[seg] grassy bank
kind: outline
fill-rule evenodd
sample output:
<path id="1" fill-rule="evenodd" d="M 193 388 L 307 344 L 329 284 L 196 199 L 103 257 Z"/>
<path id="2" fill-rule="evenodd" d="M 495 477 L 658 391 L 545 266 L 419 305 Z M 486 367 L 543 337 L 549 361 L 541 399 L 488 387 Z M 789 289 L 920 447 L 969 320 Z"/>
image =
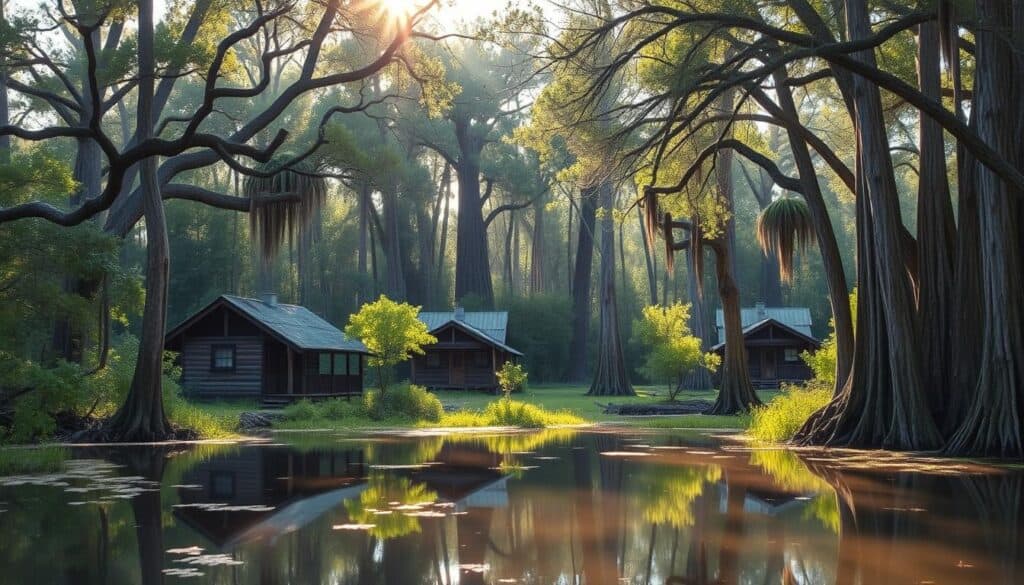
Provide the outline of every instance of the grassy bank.
<path id="1" fill-rule="evenodd" d="M 612 402 L 617 404 L 628 403 L 651 404 L 665 401 L 665 389 L 639 385 L 636 397 L 593 397 L 585 395 L 587 387 L 579 385 L 538 385 L 513 395 L 513 404 L 501 408 L 500 397 L 482 392 L 444 391 L 434 393 L 445 412 L 434 415 L 434 406 L 418 404 L 403 412 L 376 413 L 371 417 L 362 399 L 338 400 L 321 403 L 298 403 L 285 410 L 286 420 L 275 423 L 274 428 L 281 430 L 299 430 L 322 429 L 358 431 L 379 428 L 506 426 L 541 427 L 595 423 L 613 424 L 637 428 L 732 429 L 745 428 L 750 420 L 748 416 L 720 416 L 688 415 L 627 417 L 603 413 L 603 405 Z M 237 415 L 246 409 L 223 403 L 202 406 L 220 419 Z M 678 400 L 714 400 L 715 392 L 682 392 Z M 768 401 L 775 393 L 761 393 L 762 399 Z"/>

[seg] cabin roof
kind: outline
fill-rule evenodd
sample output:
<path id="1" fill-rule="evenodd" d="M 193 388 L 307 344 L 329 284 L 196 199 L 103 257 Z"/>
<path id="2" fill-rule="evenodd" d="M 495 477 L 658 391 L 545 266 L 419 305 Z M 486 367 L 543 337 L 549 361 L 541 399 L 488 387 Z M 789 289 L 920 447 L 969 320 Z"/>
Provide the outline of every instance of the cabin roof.
<path id="1" fill-rule="evenodd" d="M 820 343 L 814 336 L 808 335 L 797 329 L 773 318 L 766 318 L 743 329 L 743 334 L 744 338 L 753 333 L 769 326 L 775 326 L 784 331 L 817 347 L 821 346 Z M 710 351 L 718 351 L 725 347 L 724 333 L 721 333 L 722 341 L 712 347 Z"/>
<path id="2" fill-rule="evenodd" d="M 799 332 L 805 336 L 813 338 L 811 313 L 808 307 L 768 307 L 759 305 L 754 307 L 745 307 L 741 309 L 741 322 L 744 329 L 760 323 L 767 319 L 771 319 Z M 718 330 L 719 340 L 724 340 L 724 312 L 719 308 L 716 312 L 716 326 Z"/>
<path id="3" fill-rule="evenodd" d="M 301 351 L 313 350 L 369 353 L 361 342 L 349 338 L 335 326 L 302 306 L 280 303 L 270 304 L 261 300 L 231 295 L 221 295 L 205 308 L 190 317 L 169 332 L 166 338 L 170 339 L 183 332 L 194 323 L 219 306 L 226 306 L 234 309 L 273 336 Z"/>
<path id="4" fill-rule="evenodd" d="M 461 318 L 457 318 L 455 312 L 419 312 L 419 320 L 426 324 L 431 333 L 439 331 L 449 326 L 457 327 L 483 342 L 497 347 L 507 352 L 522 356 L 523 354 L 505 343 L 507 331 L 508 313 L 503 311 L 492 311 L 488 312 L 465 312 Z"/>

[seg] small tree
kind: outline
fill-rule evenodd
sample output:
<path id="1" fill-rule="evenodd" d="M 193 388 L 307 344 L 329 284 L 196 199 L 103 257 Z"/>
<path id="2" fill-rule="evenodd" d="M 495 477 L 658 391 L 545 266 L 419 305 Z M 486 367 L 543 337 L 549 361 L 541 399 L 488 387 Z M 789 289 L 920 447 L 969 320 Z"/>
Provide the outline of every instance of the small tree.
<path id="1" fill-rule="evenodd" d="M 424 355 L 423 345 L 436 343 L 437 339 L 430 334 L 426 325 L 418 319 L 420 307 L 393 301 L 382 294 L 377 301 L 363 305 L 358 312 L 350 316 L 350 320 L 345 329 L 346 335 L 360 340 L 367 348 L 371 354 L 367 361 L 368 365 L 376 370 L 381 400 L 384 396 L 388 386 L 388 374 L 392 367 L 407 360 L 414 355 Z"/>
<path id="2" fill-rule="evenodd" d="M 682 379 L 697 366 L 702 366 L 713 372 L 721 362 L 719 356 L 713 353 L 701 353 L 701 340 L 691 334 L 687 324 L 689 320 L 690 305 L 677 302 L 666 307 L 656 305 L 645 307 L 642 312 L 642 318 L 634 323 L 635 339 L 650 350 L 641 371 L 654 381 L 664 381 L 668 383 L 669 401 L 675 401 L 680 390 Z"/>
<path id="3" fill-rule="evenodd" d="M 510 399 L 512 393 L 521 391 L 525 386 L 528 376 L 522 365 L 514 363 L 510 361 L 506 361 L 497 373 L 497 379 L 506 400 Z"/>

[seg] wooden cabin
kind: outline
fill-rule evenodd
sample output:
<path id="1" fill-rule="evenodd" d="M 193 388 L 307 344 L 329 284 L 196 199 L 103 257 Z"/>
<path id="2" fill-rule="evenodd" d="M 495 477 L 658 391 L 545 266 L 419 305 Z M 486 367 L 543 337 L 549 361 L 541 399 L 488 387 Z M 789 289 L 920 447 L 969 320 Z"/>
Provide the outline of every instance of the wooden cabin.
<path id="1" fill-rule="evenodd" d="M 472 389 L 494 391 L 498 388 L 496 373 L 506 361 L 516 362 L 523 354 L 506 344 L 508 313 L 503 311 L 467 312 L 460 307 L 450 312 L 421 312 L 418 317 L 429 329 L 431 334 L 438 339 L 437 343 L 424 347 L 425 355 L 415 357 L 411 362 L 410 379 L 412 383 L 432 389 Z"/>
<path id="2" fill-rule="evenodd" d="M 754 307 L 741 309 L 744 344 L 747 348 L 749 373 L 755 388 L 779 388 L 782 383 L 799 383 L 810 379 L 814 374 L 800 357 L 801 353 L 808 350 L 815 351 L 820 348 L 820 343 L 811 333 L 812 322 L 809 309 L 797 307 L 767 307 L 762 303 L 757 303 Z M 710 349 L 724 357 L 725 339 L 723 311 L 718 309 L 716 316 L 719 343 Z"/>
<path id="3" fill-rule="evenodd" d="M 171 330 L 166 337 L 166 348 L 180 353 L 179 362 L 182 368 L 182 386 L 191 397 L 216 399 L 229 398 L 258 398 L 266 404 L 279 404 L 303 398 L 311 399 L 357 395 L 363 391 L 364 357 L 368 352 L 362 343 L 348 338 L 337 328 L 304 307 L 278 303 L 275 295 L 269 294 L 258 300 L 224 294 Z"/>

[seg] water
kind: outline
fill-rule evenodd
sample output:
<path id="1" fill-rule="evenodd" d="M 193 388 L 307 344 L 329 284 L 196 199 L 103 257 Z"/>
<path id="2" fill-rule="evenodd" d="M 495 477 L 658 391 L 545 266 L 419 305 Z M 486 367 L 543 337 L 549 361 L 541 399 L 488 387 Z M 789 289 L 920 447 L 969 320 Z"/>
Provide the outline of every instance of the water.
<path id="1" fill-rule="evenodd" d="M 362 435 L 286 434 L 286 443 L 150 448 L 76 448 L 60 470 L 4 472 L 0 478 L 0 584 L 194 583 L 198 584 L 402 584 L 585 584 L 948 583 L 1023 583 L 1022 471 L 947 461 L 850 452 L 826 454 L 754 449 L 707 434 L 548 431 L 525 433 Z"/>

